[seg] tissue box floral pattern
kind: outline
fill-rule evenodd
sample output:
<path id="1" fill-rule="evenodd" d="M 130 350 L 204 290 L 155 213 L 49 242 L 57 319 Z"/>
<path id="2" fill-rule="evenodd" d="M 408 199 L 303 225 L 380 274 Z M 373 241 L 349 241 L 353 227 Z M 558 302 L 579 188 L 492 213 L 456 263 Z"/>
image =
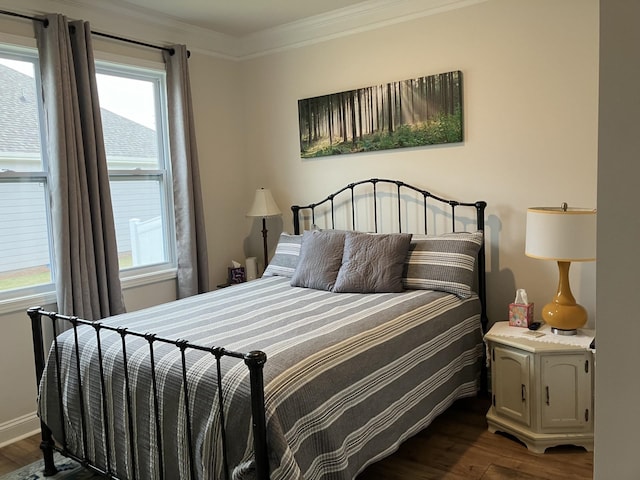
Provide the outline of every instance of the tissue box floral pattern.
<path id="1" fill-rule="evenodd" d="M 511 303 L 509 306 L 509 326 L 528 327 L 533 321 L 533 303 L 522 304 Z"/>

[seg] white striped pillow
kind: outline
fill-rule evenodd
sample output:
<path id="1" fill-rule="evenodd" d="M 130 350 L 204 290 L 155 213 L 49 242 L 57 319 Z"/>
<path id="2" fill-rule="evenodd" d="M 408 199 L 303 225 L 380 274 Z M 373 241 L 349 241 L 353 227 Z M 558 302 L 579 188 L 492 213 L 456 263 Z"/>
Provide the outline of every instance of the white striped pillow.
<path id="1" fill-rule="evenodd" d="M 265 270 L 262 276 L 282 276 L 290 278 L 292 277 L 298 263 L 302 240 L 302 235 L 294 235 L 282 232 L 280 236 L 274 256 Z"/>
<path id="2" fill-rule="evenodd" d="M 483 243 L 483 231 L 463 232 L 450 233 L 437 236 L 414 237 L 410 245 L 405 262 L 403 274 L 403 284 L 405 289 L 414 289 L 437 290 L 452 293 L 462 298 L 468 298 L 473 292 L 477 254 Z"/>

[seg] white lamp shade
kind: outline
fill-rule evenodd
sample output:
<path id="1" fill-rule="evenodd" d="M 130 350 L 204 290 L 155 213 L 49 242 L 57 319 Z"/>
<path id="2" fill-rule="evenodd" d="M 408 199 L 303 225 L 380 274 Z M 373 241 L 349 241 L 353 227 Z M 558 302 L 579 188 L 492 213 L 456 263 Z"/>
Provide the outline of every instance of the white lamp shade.
<path id="1" fill-rule="evenodd" d="M 281 212 L 274 200 L 272 195 L 269 189 L 260 188 L 256 190 L 254 201 L 252 207 L 246 215 L 250 217 L 267 217 L 281 215 Z"/>
<path id="2" fill-rule="evenodd" d="M 573 262 L 578 261 L 594 261 L 596 257 L 596 210 L 592 209 L 576 208 L 532 207 L 527 209 L 526 234 L 526 242 L 525 251 L 526 255 L 534 258 Z"/>

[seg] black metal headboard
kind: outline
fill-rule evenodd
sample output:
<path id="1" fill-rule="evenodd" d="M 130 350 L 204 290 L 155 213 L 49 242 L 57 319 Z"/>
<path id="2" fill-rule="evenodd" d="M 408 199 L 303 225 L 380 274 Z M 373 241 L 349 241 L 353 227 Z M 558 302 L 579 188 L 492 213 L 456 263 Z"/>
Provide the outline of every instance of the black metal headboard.
<path id="1" fill-rule="evenodd" d="M 390 184 L 395 186 L 395 199 L 397 203 L 397 219 L 398 225 L 397 232 L 403 232 L 409 222 L 407 215 L 403 215 L 403 205 L 408 199 L 404 196 L 409 193 L 420 201 L 416 202 L 422 213 L 423 234 L 431 233 L 428 218 L 429 209 L 436 205 L 447 208 L 446 215 L 451 217 L 451 227 L 450 231 L 455 232 L 457 223 L 462 216 L 456 214 L 456 207 L 474 207 L 476 212 L 475 225 L 477 230 L 484 231 L 484 222 L 486 202 L 482 201 L 468 203 L 445 199 L 424 190 L 397 180 L 373 178 L 349 184 L 341 189 L 318 202 L 303 206 L 292 205 L 294 233 L 301 234 L 301 218 L 309 218 L 311 225 L 315 225 L 318 212 L 329 217 L 330 224 L 327 228 L 336 229 L 336 205 L 341 210 L 345 208 L 350 208 L 351 230 L 357 230 L 356 197 L 356 188 L 363 185 L 368 188 L 366 198 L 370 198 L 372 203 L 373 231 L 379 232 L 379 218 L 380 214 L 378 206 L 381 193 L 377 188 L 378 184 Z M 486 280 L 485 249 L 484 243 L 479 252 L 477 260 L 478 280 L 478 293 L 481 303 L 481 320 L 484 332 L 486 332 L 488 321 L 486 310 Z M 388 190 L 383 193 L 388 197 Z"/>

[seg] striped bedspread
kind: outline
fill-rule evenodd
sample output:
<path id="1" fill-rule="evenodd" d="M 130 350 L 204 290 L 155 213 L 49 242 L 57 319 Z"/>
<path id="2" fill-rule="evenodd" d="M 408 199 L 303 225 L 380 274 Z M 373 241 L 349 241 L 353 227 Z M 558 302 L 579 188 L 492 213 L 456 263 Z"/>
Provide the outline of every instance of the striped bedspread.
<path id="1" fill-rule="evenodd" d="M 206 346 L 221 346 L 239 353 L 262 349 L 268 357 L 263 371 L 271 479 L 352 479 L 369 464 L 391 454 L 402 441 L 424 428 L 457 398 L 476 394 L 482 348 L 478 298 L 462 300 L 450 294 L 421 290 L 384 294 L 346 294 L 291 287 L 288 278 L 270 277 L 107 319 L 103 323 Z M 84 416 L 79 407 L 73 330 L 63 333 L 58 340 L 66 437 L 70 449 L 104 468 L 108 464 L 119 478 L 159 479 L 158 440 L 154 417 L 148 342 L 143 339 L 126 337 L 128 376 L 134 394 L 128 410 L 122 362 L 122 339 L 118 333 L 101 331 L 101 348 L 106 382 L 101 387 L 96 332 L 92 327 L 77 328 L 84 399 Z M 160 421 L 164 479 L 189 478 L 191 468 L 198 479 L 225 479 L 221 451 L 220 413 L 216 401 L 217 371 L 213 354 L 187 350 L 189 409 L 192 416 L 191 435 L 196 461 L 190 466 L 188 448 L 180 349 L 171 345 L 155 345 L 154 354 L 161 415 Z M 253 479 L 248 372 L 244 361 L 225 357 L 221 363 L 229 458 L 229 479 Z M 55 359 L 51 354 L 40 387 L 39 414 L 61 442 Z M 83 421 L 88 431 L 84 442 L 79 426 Z M 129 432 L 127 418 L 134 418 L 134 432 Z M 103 410 L 103 387 L 106 394 L 106 416 Z"/>

